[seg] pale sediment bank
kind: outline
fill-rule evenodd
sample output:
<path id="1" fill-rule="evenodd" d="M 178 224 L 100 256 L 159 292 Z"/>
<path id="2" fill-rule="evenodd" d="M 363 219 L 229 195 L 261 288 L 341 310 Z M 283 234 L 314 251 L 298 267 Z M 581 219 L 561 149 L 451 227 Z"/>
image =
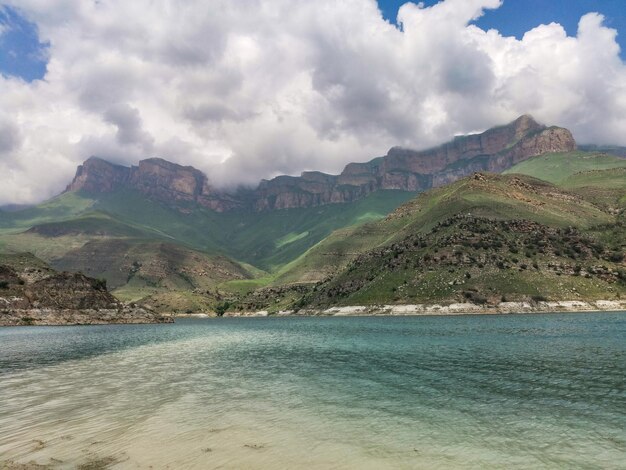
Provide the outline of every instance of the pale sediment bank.
<path id="1" fill-rule="evenodd" d="M 296 311 L 288 310 L 271 313 L 267 311 L 254 311 L 246 312 L 230 311 L 225 313 L 224 317 L 255 317 L 278 316 L 371 316 L 375 315 L 388 316 L 450 315 L 493 314 L 559 313 L 572 312 L 595 312 L 618 311 L 626 310 L 626 300 L 608 300 L 586 301 L 573 300 L 569 301 L 510 302 L 504 302 L 494 305 L 483 305 L 471 303 L 454 303 L 446 305 L 432 304 L 387 305 L 352 306 L 331 307 L 326 309 L 303 309 Z"/>

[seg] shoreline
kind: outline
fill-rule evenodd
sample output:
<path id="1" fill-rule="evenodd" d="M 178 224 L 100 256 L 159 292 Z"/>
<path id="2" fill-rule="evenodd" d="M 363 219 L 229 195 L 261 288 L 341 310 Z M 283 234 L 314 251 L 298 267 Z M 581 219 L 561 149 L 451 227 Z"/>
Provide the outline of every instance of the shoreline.
<path id="1" fill-rule="evenodd" d="M 152 324 L 173 323 L 174 319 L 170 316 L 160 315 L 142 308 L 132 308 L 126 307 L 121 309 L 86 309 L 82 310 L 41 308 L 37 309 L 14 309 L 0 312 L 0 327 L 39 326 L 67 326 L 90 325 L 137 324 Z"/>
<path id="2" fill-rule="evenodd" d="M 288 310 L 271 313 L 267 311 L 241 312 L 227 312 L 222 316 L 231 318 L 238 317 L 278 317 L 301 316 L 434 316 L 457 315 L 522 314 L 545 313 L 585 313 L 620 311 L 626 311 L 626 300 L 608 300 L 586 301 L 575 300 L 571 301 L 508 302 L 502 302 L 496 305 L 483 305 L 471 303 L 433 304 L 378 305 L 362 306 L 351 306 L 331 307 L 324 309 L 303 309 L 298 311 Z M 176 315 L 175 318 L 208 318 L 213 316 L 205 313 Z"/>
<path id="3" fill-rule="evenodd" d="M 626 311 L 626 300 L 613 300 L 581 301 L 504 302 L 494 305 L 482 305 L 470 303 L 434 304 L 373 305 L 365 306 L 343 306 L 315 309 L 288 310 L 272 312 L 266 310 L 256 311 L 229 311 L 224 313 L 224 318 L 260 318 L 332 316 L 340 317 L 357 316 L 432 316 L 475 315 L 519 315 L 543 313 L 547 314 L 564 313 L 594 313 Z M 119 311 L 111 309 L 78 311 L 74 310 L 39 309 L 17 310 L 6 312 L 0 312 L 0 327 L 37 326 L 65 326 L 131 324 L 161 324 L 174 323 L 176 319 L 185 319 L 220 318 L 212 312 L 205 312 L 186 314 L 159 314 L 138 308 Z"/>

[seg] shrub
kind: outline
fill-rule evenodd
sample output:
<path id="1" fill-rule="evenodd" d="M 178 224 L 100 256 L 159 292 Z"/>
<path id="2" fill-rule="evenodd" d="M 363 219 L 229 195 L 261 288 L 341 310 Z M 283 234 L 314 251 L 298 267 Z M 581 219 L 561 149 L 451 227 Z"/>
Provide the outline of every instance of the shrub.
<path id="1" fill-rule="evenodd" d="M 100 279 L 93 279 L 92 284 L 93 287 L 98 290 L 106 290 L 107 288 L 107 283 L 106 279 L 102 278 L 98 278 Z"/>
<path id="2" fill-rule="evenodd" d="M 230 302 L 226 301 L 220 303 L 215 307 L 215 311 L 216 315 L 220 317 L 224 315 L 230 306 Z"/>
<path id="3" fill-rule="evenodd" d="M 9 282 L 7 281 L 0 281 L 0 289 L 7 289 L 9 285 Z"/>
<path id="4" fill-rule="evenodd" d="M 544 302 L 548 300 L 545 296 L 541 295 L 534 295 L 530 297 L 533 302 Z"/>
<path id="5" fill-rule="evenodd" d="M 472 299 L 473 302 L 477 304 L 482 304 L 480 305 L 487 303 L 488 299 L 485 297 L 481 295 L 477 294 L 475 294 Z"/>

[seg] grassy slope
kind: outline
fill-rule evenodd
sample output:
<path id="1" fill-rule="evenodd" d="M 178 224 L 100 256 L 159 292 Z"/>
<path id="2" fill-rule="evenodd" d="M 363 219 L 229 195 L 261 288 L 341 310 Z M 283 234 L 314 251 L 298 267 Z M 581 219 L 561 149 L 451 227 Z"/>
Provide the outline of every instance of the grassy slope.
<path id="1" fill-rule="evenodd" d="M 553 185 L 528 177 L 487 175 L 481 181 L 472 177 L 464 179 L 445 187 L 435 189 L 422 194 L 397 209 L 382 221 L 336 232 L 312 248 L 305 254 L 282 270 L 277 277 L 276 283 L 303 282 L 316 282 L 345 266 L 358 255 L 370 249 L 397 241 L 415 233 L 426 233 L 437 224 L 457 214 L 469 214 L 500 219 L 518 218 L 558 227 L 576 226 L 585 227 L 614 222 L 612 216 L 594 205 L 575 196 L 560 192 Z"/>
<path id="2" fill-rule="evenodd" d="M 414 195 L 403 191 L 382 191 L 350 204 L 329 205 L 315 208 L 297 209 L 255 213 L 230 212 L 222 214 L 191 206 L 187 214 L 149 200 L 134 192 L 121 192 L 97 196 L 88 194 L 65 194 L 56 199 L 25 211 L 0 215 L 0 234 L 5 242 L 24 245 L 26 241 L 6 236 L 37 226 L 27 235 L 35 247 L 41 242 L 34 234 L 57 239 L 50 242 L 57 247 L 53 252 L 58 255 L 63 245 L 73 249 L 78 243 L 70 240 L 92 237 L 138 237 L 168 240 L 210 253 L 222 253 L 266 270 L 272 270 L 295 258 L 336 229 L 381 218 Z M 45 256 L 47 252 L 39 251 Z"/>
<path id="3" fill-rule="evenodd" d="M 506 221 L 467 216 L 446 220 L 428 233 L 414 235 L 358 257 L 336 276 L 317 286 L 309 301 L 316 305 L 367 305 L 385 303 L 439 303 L 471 301 L 496 303 L 501 300 L 522 301 L 537 299 L 562 300 L 579 298 L 590 300 L 617 298 L 626 294 L 626 273 L 621 262 L 613 258 L 615 252 L 609 247 L 574 229 L 555 228 L 525 221 Z"/>
<path id="4" fill-rule="evenodd" d="M 376 248 L 364 254 L 347 257 L 336 274 L 318 286 L 305 300 L 313 305 L 442 302 L 465 301 L 496 302 L 503 297 L 507 300 L 528 300 L 533 298 L 564 299 L 595 299 L 624 297 L 626 293 L 626 228 L 625 222 L 626 197 L 626 168 L 577 171 L 587 163 L 571 166 L 559 175 L 562 189 L 528 177 L 489 175 L 485 179 L 467 178 L 447 187 L 427 192 L 401 207 L 386 219 L 376 224 L 376 232 L 391 235 Z M 334 234 L 338 239 L 330 237 L 315 248 L 321 253 L 326 243 L 330 246 L 341 241 L 341 234 Z M 360 234 L 355 231 L 347 241 L 358 250 Z M 550 167 L 558 157 L 549 156 L 541 160 Z M 399 220 L 405 224 L 398 228 Z"/>
<path id="5" fill-rule="evenodd" d="M 573 152 L 566 154 L 550 154 L 525 161 L 508 170 L 507 172 L 537 175 L 543 179 L 557 183 L 561 188 L 574 193 L 593 203 L 616 216 L 616 223 L 609 225 L 600 225 L 591 231 L 594 237 L 613 246 L 626 249 L 626 160 L 610 155 L 598 153 Z"/>
<path id="6" fill-rule="evenodd" d="M 101 199 L 95 207 L 114 214 L 119 218 L 150 228 L 168 237 L 198 249 L 210 252 L 220 252 L 265 270 L 273 270 L 295 258 L 336 229 L 381 218 L 414 195 L 403 191 L 380 191 L 354 203 L 330 205 L 312 208 L 253 213 L 232 212 L 218 213 L 202 209 L 197 209 L 187 214 L 176 211 L 159 204 L 148 202 L 137 194 L 113 194 Z"/>
<path id="7" fill-rule="evenodd" d="M 626 168 L 626 160 L 614 156 L 601 153 L 576 151 L 576 152 L 547 154 L 526 160 L 505 171 L 504 174 L 512 174 L 517 173 L 535 177 L 552 183 L 559 184 L 563 182 L 568 178 L 576 173 L 594 170 L 601 170 L 615 168 Z"/>
<path id="8" fill-rule="evenodd" d="M 332 205 L 316 208 L 255 213 L 236 212 L 221 214 L 195 207 L 183 212 L 148 200 L 133 191 L 95 196 L 88 194 L 65 194 L 40 206 L 12 214 L 0 214 L 0 250 L 12 253 L 30 251 L 53 264 L 55 268 L 83 272 L 91 276 L 106 279 L 117 295 L 126 300 L 138 299 L 148 295 L 164 307 L 177 305 L 185 310 L 205 309 L 207 305 L 219 301 L 222 291 L 246 292 L 271 282 L 272 276 L 258 267 L 274 269 L 293 259 L 337 228 L 379 219 L 414 195 L 401 191 L 382 191 L 351 204 Z M 196 271 L 199 264 L 209 275 L 188 279 L 180 271 Z M 150 273 L 143 272 L 153 261 L 163 264 L 167 269 Z M 130 276 L 134 262 L 143 266 L 138 274 Z M 230 261 L 220 252 L 243 261 L 239 263 Z M 178 253 L 174 257 L 164 255 L 164 250 Z M 193 261 L 194 257 L 201 257 L 201 262 Z"/>
<path id="9" fill-rule="evenodd" d="M 0 213 L 0 234 L 5 233 L 13 233 L 25 230 L 42 223 L 63 221 L 71 219 L 84 213 L 90 209 L 94 203 L 93 199 L 74 193 L 65 193 L 39 205 L 22 210 L 13 212 L 4 212 Z"/>

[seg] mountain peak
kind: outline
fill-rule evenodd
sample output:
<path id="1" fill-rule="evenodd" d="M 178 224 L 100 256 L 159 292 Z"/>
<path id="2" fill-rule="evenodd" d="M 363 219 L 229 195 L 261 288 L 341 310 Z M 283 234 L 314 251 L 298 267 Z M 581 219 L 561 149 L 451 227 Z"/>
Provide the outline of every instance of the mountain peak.
<path id="1" fill-rule="evenodd" d="M 111 192 L 122 186 L 127 182 L 129 174 L 128 173 L 129 168 L 115 164 L 96 156 L 91 156 L 78 167 L 73 181 L 66 187 L 66 192 L 80 190 L 98 193 L 107 192 Z"/>
<path id="2" fill-rule="evenodd" d="M 523 115 L 506 125 L 492 128 L 482 133 L 456 137 L 451 141 L 431 149 L 420 151 L 398 147 L 391 148 L 386 156 L 364 163 L 349 163 L 339 175 L 330 175 L 315 171 L 304 171 L 300 177 L 283 176 L 261 181 L 257 189 L 245 194 L 230 194 L 218 191 L 211 187 L 205 174 L 190 166 L 184 166 L 159 158 L 142 159 L 137 166 L 127 167 L 111 163 L 97 157 L 91 157 L 78 168 L 73 182 L 68 186 L 67 191 L 83 190 L 98 193 L 112 192 L 121 187 L 137 190 L 151 198 L 181 208 L 181 202 L 193 202 L 218 211 L 224 211 L 236 208 L 248 208 L 256 211 L 316 206 L 328 204 L 348 202 L 361 198 L 374 191 L 388 189 L 411 191 L 421 191 L 446 184 L 478 171 L 500 172 L 528 158 L 550 152 L 566 152 L 576 149 L 576 144 L 568 129 L 544 126 L 529 115 Z"/>

